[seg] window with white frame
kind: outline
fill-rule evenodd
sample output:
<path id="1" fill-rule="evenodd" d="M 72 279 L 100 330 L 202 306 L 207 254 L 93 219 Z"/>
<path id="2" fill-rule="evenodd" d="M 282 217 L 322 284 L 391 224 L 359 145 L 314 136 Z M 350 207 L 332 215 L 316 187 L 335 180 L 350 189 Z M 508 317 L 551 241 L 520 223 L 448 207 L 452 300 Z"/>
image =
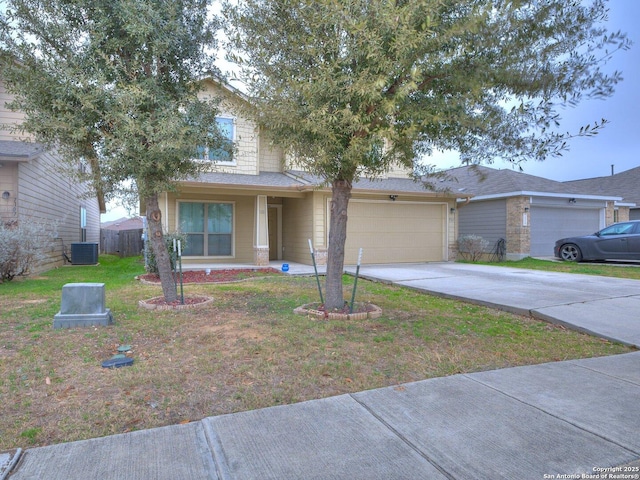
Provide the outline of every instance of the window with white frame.
<path id="1" fill-rule="evenodd" d="M 86 208 L 81 206 L 80 209 L 80 241 L 82 242 L 86 242 L 87 234 L 87 213 Z"/>
<path id="2" fill-rule="evenodd" d="M 233 203 L 215 203 L 179 202 L 179 223 L 180 229 L 187 237 L 187 244 L 183 251 L 183 256 L 231 256 L 233 252 Z"/>
<path id="3" fill-rule="evenodd" d="M 216 124 L 224 139 L 228 144 L 228 148 L 211 149 L 201 146 L 198 147 L 198 158 L 202 160 L 208 160 L 219 163 L 233 163 L 233 159 L 231 153 L 235 139 L 235 122 L 233 118 L 227 117 L 216 117 Z"/>

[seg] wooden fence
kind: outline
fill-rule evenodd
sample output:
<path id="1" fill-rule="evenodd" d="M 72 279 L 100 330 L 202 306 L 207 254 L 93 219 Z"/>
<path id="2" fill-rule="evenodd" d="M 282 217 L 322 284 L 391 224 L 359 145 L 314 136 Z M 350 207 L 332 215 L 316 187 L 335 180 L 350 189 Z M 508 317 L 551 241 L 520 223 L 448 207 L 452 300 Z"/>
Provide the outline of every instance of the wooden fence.
<path id="1" fill-rule="evenodd" d="M 122 257 L 141 255 L 144 247 L 142 237 L 143 229 L 123 230 L 122 231 L 101 229 L 100 240 L 100 253 L 118 255 Z"/>

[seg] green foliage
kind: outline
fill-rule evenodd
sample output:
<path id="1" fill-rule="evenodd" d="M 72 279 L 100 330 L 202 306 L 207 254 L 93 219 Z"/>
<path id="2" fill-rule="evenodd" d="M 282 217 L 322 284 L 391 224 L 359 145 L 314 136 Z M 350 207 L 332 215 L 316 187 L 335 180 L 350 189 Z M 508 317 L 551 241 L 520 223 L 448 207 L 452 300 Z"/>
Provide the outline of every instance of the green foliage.
<path id="1" fill-rule="evenodd" d="M 393 160 L 411 165 L 415 157 L 434 148 L 459 150 L 462 160 L 475 163 L 502 157 L 513 162 L 562 153 L 570 134 L 557 131 L 560 106 L 577 103 L 584 97 L 608 97 L 621 77 L 618 72 L 606 76 L 600 68 L 615 50 L 628 48 L 629 42 L 623 33 L 608 33 L 603 25 L 606 18 L 606 1 L 594 0 L 590 6 L 581 1 L 498 2 L 491 0 L 447 2 L 428 0 L 407 2 L 306 0 L 302 1 L 247 0 L 234 7 L 227 3 L 228 32 L 239 61 L 245 68 L 245 79 L 258 103 L 262 122 L 269 127 L 275 138 L 294 152 L 298 163 L 328 180 L 343 179 L 350 181 L 357 175 L 373 176 L 385 170 Z M 602 124 L 584 127 L 577 135 L 593 135 Z"/>
<path id="2" fill-rule="evenodd" d="M 175 271 L 176 261 L 176 255 L 173 250 L 174 240 L 176 243 L 180 241 L 182 249 L 186 248 L 187 242 L 187 235 L 180 232 L 173 232 L 163 235 L 165 245 L 169 253 L 171 264 L 171 269 Z M 147 245 L 146 265 L 144 266 L 149 273 L 158 273 L 158 267 L 156 261 L 155 255 L 152 248 Z"/>
<path id="3" fill-rule="evenodd" d="M 83 0 L 71 2 L 63 0 L 9 0 L 0 21 L 0 43 L 2 47 L 2 76 L 10 93 L 17 96 L 9 107 L 25 112 L 28 118 L 19 129 L 34 134 L 38 141 L 59 149 L 72 166 L 81 158 L 90 164 L 91 170 L 81 179 L 93 182 L 94 187 L 108 198 L 122 189 L 136 188 L 142 197 L 171 189 L 177 180 L 198 174 L 207 164 L 191 160 L 197 157 L 197 147 L 226 148 L 215 122 L 216 102 L 198 99 L 199 80 L 214 70 L 210 47 L 215 47 L 214 34 L 215 23 L 208 19 L 208 1 L 192 0 L 169 2 L 158 0 Z"/>

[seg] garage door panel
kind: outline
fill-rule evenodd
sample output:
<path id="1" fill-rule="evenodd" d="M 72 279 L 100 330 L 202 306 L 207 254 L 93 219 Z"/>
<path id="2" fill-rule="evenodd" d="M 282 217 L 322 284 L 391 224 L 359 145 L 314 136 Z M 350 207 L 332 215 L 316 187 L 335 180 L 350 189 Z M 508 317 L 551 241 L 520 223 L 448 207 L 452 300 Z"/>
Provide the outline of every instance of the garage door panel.
<path id="1" fill-rule="evenodd" d="M 566 237 L 586 235 L 598 231 L 600 227 L 601 208 L 560 208 L 536 206 L 531 206 L 531 256 L 553 256 L 553 248 L 556 240 Z"/>
<path id="2" fill-rule="evenodd" d="M 363 248 L 363 263 L 371 264 L 376 263 L 442 261 L 444 249 L 444 220 L 445 210 L 442 205 L 424 204 L 382 203 L 351 200 L 349 207 L 347 230 L 347 240 L 345 248 L 345 264 L 354 264 L 357 260 L 359 248 Z"/>

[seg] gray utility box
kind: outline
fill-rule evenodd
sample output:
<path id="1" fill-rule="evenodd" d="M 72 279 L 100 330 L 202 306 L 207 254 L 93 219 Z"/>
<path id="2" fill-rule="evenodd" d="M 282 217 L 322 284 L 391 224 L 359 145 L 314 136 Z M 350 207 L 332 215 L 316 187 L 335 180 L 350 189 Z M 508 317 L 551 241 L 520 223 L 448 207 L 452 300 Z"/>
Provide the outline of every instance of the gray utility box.
<path id="1" fill-rule="evenodd" d="M 54 316 L 53 328 L 69 328 L 102 325 L 109 325 L 114 323 L 113 317 L 109 309 L 105 307 L 105 283 L 70 283 L 63 286 L 60 312 Z"/>

